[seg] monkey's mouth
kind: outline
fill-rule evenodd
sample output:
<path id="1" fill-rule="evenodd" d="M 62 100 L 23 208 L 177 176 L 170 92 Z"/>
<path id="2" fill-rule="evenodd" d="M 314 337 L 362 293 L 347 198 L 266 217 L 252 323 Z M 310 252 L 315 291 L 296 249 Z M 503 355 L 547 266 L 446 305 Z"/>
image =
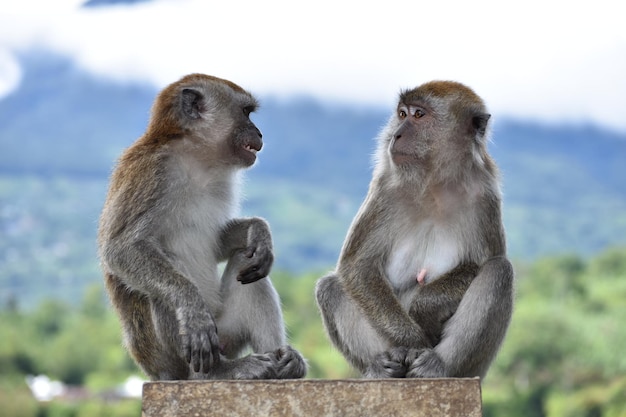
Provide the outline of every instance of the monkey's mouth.
<path id="1" fill-rule="evenodd" d="M 252 164 L 256 161 L 256 157 L 257 153 L 261 150 L 262 146 L 262 141 L 253 141 L 241 144 L 239 148 L 239 152 L 240 156 L 244 162 L 248 166 Z"/>
<path id="2" fill-rule="evenodd" d="M 257 152 L 260 150 L 260 146 L 258 149 L 253 147 L 251 147 L 253 146 L 248 144 L 243 147 L 245 151 L 249 152 L 256 156 Z"/>

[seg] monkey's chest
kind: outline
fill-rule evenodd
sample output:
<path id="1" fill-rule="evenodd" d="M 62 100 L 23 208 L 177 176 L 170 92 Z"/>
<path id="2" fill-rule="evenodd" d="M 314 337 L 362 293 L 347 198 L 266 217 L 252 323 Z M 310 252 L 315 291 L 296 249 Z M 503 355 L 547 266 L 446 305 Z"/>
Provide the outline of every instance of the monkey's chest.
<path id="1" fill-rule="evenodd" d="M 440 228 L 416 229 L 411 233 L 399 236 L 391 247 L 386 268 L 387 277 L 391 285 L 397 289 L 406 288 L 417 284 L 417 278 L 421 271 L 425 269 L 425 283 L 430 282 L 458 265 L 464 255 L 461 242 L 447 230 Z"/>
<path id="2" fill-rule="evenodd" d="M 164 238 L 167 242 L 166 246 L 177 261 L 177 269 L 199 286 L 208 280 L 214 280 L 214 272 L 217 262 L 215 254 L 217 250 L 219 231 L 228 220 L 229 213 L 228 206 L 217 204 L 208 198 L 189 201 L 186 205 L 181 204 L 178 210 L 170 215 L 164 226 L 163 232 Z"/>

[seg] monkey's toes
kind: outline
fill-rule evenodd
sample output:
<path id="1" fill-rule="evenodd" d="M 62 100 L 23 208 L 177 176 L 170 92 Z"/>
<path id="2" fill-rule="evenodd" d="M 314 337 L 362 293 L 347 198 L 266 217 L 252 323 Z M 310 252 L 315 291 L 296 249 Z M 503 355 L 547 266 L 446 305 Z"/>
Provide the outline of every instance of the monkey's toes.
<path id="1" fill-rule="evenodd" d="M 307 364 L 305 360 L 298 351 L 289 346 L 284 346 L 273 352 L 276 362 L 278 378 L 283 379 L 292 379 L 303 378 L 306 374 L 307 368 Z"/>
<path id="2" fill-rule="evenodd" d="M 374 361 L 370 364 L 365 373 L 365 377 L 377 379 L 378 378 L 401 378 L 405 377 L 407 369 L 405 362 L 407 348 L 399 347 L 381 353 L 375 356 Z"/>
<path id="3" fill-rule="evenodd" d="M 407 378 L 437 378 L 446 376 L 444 363 L 434 350 L 430 349 L 424 349 L 419 355 L 409 366 L 406 375 Z"/>
<path id="4" fill-rule="evenodd" d="M 242 359 L 240 364 L 240 368 L 233 378 L 238 379 L 251 379 L 255 380 L 260 379 L 274 379 L 278 378 L 275 365 L 272 357 L 267 354 L 252 354 L 247 357 Z"/>

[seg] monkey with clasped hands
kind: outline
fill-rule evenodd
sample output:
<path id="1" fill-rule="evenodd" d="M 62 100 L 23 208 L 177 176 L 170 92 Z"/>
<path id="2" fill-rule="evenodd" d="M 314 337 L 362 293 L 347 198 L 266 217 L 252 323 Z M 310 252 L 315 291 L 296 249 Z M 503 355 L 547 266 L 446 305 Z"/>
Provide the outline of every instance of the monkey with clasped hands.
<path id="1" fill-rule="evenodd" d="M 505 238 L 501 215 L 501 197 L 497 167 L 487 151 L 486 133 L 490 117 L 481 98 L 469 88 L 457 82 L 435 81 L 401 92 L 396 110 L 379 136 L 375 167 L 368 193 L 352 224 L 344 243 L 336 270 L 317 281 L 316 296 L 328 336 L 351 364 L 365 376 L 371 378 L 408 377 L 484 377 L 504 338 L 512 314 L 514 273 L 506 254 Z"/>

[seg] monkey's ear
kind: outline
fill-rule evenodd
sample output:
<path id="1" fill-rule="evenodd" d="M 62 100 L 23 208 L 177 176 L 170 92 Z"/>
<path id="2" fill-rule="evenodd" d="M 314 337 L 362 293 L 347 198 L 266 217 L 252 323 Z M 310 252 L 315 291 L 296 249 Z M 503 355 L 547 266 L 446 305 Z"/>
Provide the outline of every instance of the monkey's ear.
<path id="1" fill-rule="evenodd" d="M 182 90 L 182 112 L 188 117 L 193 119 L 197 119 L 205 110 L 206 105 L 204 96 L 200 91 L 190 88 L 186 88 Z"/>
<path id="2" fill-rule="evenodd" d="M 485 134 L 488 122 L 491 116 L 490 114 L 485 113 L 473 116 L 472 121 L 472 126 L 479 135 L 482 136 Z"/>

